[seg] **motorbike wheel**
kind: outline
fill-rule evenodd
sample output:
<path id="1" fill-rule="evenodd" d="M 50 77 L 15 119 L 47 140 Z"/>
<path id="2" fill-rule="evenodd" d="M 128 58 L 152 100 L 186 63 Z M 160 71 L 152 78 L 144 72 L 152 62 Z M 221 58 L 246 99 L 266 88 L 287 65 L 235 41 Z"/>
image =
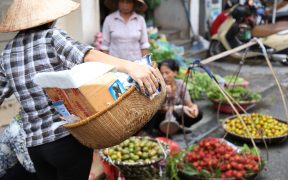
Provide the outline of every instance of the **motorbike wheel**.
<path id="1" fill-rule="evenodd" d="M 225 51 L 225 50 L 222 44 L 221 43 L 221 42 L 214 40 L 213 39 L 210 43 L 208 54 L 209 56 L 213 56 L 218 54 L 224 51 Z"/>

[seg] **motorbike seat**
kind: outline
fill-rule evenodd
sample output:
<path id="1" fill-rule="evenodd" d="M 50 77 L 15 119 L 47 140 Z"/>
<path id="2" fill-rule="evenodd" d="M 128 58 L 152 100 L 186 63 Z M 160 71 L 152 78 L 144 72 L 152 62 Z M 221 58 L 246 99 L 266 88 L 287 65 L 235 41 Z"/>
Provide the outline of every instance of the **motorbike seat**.
<path id="1" fill-rule="evenodd" d="M 254 37 L 265 37 L 276 33 L 284 30 L 288 29 L 288 22 L 284 21 L 280 21 L 273 24 L 269 24 L 261 25 L 257 26 L 252 29 L 252 32 L 251 32 Z"/>

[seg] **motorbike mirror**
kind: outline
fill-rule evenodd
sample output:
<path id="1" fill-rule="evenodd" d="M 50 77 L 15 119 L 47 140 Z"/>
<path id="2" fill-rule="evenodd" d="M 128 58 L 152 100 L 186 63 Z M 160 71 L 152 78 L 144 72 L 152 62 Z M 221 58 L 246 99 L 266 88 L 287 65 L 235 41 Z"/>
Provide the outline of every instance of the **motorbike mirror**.
<path id="1" fill-rule="evenodd" d="M 252 13 L 248 6 L 244 5 L 239 5 L 235 7 L 231 13 L 230 13 L 233 18 L 237 21 L 240 22 L 244 20 L 246 16 L 247 17 L 250 16 Z"/>

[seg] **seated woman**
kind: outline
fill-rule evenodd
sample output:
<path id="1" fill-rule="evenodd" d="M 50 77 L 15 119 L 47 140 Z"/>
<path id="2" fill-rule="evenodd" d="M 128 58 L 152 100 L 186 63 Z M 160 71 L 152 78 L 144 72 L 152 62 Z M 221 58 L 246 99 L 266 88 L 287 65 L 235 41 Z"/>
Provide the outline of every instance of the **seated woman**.
<path id="1" fill-rule="evenodd" d="M 187 89 L 185 89 L 185 85 L 183 81 L 175 78 L 178 73 L 179 69 L 179 65 L 176 61 L 171 59 L 168 59 L 161 62 L 158 66 L 161 73 L 162 74 L 166 84 L 167 96 L 166 100 L 162 106 L 148 124 L 144 128 L 145 131 L 150 134 L 153 132 L 153 128 L 163 133 L 169 132 L 167 133 L 171 135 L 175 133 L 179 130 L 179 124 L 182 125 L 182 113 L 184 118 L 184 127 L 181 128 L 190 127 L 202 119 L 202 112 L 199 110 L 197 105 L 192 102 L 189 93 Z"/>

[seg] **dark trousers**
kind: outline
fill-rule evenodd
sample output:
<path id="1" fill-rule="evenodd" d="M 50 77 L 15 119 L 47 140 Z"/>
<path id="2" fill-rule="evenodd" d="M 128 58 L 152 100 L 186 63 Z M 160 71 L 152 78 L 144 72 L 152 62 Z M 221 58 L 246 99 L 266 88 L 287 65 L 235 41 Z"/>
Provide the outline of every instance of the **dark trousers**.
<path id="1" fill-rule="evenodd" d="M 30 173 L 27 171 L 26 170 L 20 163 L 17 163 L 16 165 L 11 168 L 7 170 L 6 174 L 2 177 L 0 177 L 0 180 L 39 180 L 39 179 L 36 174 L 37 173 Z"/>
<path id="2" fill-rule="evenodd" d="M 144 126 L 143 130 L 149 133 L 151 132 L 152 134 L 153 129 L 160 130 L 160 123 L 165 120 L 166 112 L 162 111 L 157 111 L 157 112 L 148 123 Z M 202 119 L 203 115 L 203 114 L 200 110 L 196 118 L 192 118 L 184 113 L 184 125 L 185 127 L 189 127 L 198 122 Z M 174 117 L 175 117 L 177 122 L 181 125 L 182 125 L 182 119 L 181 115 L 179 115 L 175 112 L 173 112 Z"/>
<path id="3" fill-rule="evenodd" d="M 66 137 L 51 143 L 49 143 L 39 146 L 28 148 L 29 153 L 34 164 L 37 174 L 41 180 L 88 180 L 89 175 L 92 162 L 93 150 L 86 147 L 79 143 L 75 138 L 70 135 Z"/>

